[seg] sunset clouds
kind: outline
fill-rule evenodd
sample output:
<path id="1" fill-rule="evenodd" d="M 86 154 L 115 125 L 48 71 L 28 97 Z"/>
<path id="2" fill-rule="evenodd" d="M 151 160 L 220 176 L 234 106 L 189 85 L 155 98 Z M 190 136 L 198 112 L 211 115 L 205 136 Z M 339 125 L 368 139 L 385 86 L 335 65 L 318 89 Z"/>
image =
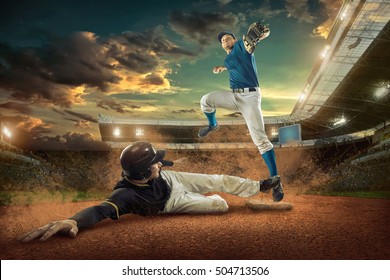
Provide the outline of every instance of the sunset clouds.
<path id="1" fill-rule="evenodd" d="M 240 20 L 239 16 L 233 13 L 222 13 L 218 12 L 210 13 L 202 13 L 194 11 L 188 13 L 184 13 L 180 11 L 173 11 L 169 16 L 169 25 L 175 32 L 183 36 L 188 40 L 196 41 L 200 47 L 214 43 L 215 43 L 216 35 L 222 30 L 226 29 L 227 26 L 233 29 L 233 31 L 237 31 Z"/>
<path id="2" fill-rule="evenodd" d="M 322 3 L 324 8 L 325 18 L 326 18 L 324 22 L 323 22 L 313 30 L 313 34 L 318 37 L 328 38 L 327 37 L 330 31 L 334 21 L 339 11 L 342 4 L 342 0 L 320 0 L 320 3 Z"/>
<path id="3" fill-rule="evenodd" d="M 0 86 L 6 88 L 12 92 L 12 98 L 41 105 L 57 105 L 65 108 L 83 101 L 83 95 L 87 93 L 86 89 L 98 91 L 107 94 L 121 92 L 137 92 L 145 93 L 162 92 L 170 88 L 170 83 L 166 76 L 171 71 L 165 56 L 169 57 L 171 62 L 187 56 L 192 57 L 192 53 L 178 47 L 163 36 L 160 27 L 155 30 L 147 31 L 143 34 L 127 32 L 119 36 L 115 36 L 104 41 L 99 39 L 96 35 L 90 32 L 76 32 L 64 38 L 50 38 L 46 44 L 37 49 L 26 48 L 14 50 L 3 44 L 0 58 L 3 63 L 1 71 Z"/>
<path id="4" fill-rule="evenodd" d="M 263 110 L 266 116 L 288 114 L 296 102 L 295 98 L 315 60 L 316 50 L 326 37 L 342 3 L 338 0 L 233 1 L 229 0 L 209 1 L 167 1 L 158 6 L 148 2 L 118 1 L 116 5 L 103 5 L 98 1 L 93 5 L 63 1 L 56 1 L 33 5 L 28 1 L 23 0 L 16 3 L 10 2 L 0 10 L 0 120 L 9 124 L 24 145 L 72 148 L 78 145 L 84 148 L 100 139 L 96 118 L 100 112 L 109 115 L 136 117 L 171 118 L 203 118 L 198 104 L 202 95 L 217 89 L 229 89 L 228 77 L 226 73 L 215 75 L 210 72 L 213 66 L 222 64 L 225 54 L 215 36 L 222 30 L 230 30 L 240 37 L 252 22 L 262 19 L 271 24 L 271 35 L 256 52 L 256 59 L 263 92 Z M 219 110 L 220 116 L 236 116 L 234 112 Z"/>

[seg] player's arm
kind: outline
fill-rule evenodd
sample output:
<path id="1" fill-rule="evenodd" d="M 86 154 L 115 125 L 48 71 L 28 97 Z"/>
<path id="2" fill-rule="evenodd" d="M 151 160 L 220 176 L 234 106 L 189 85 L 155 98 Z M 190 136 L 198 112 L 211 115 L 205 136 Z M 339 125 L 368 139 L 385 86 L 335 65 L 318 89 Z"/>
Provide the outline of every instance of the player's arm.
<path id="1" fill-rule="evenodd" d="M 268 25 L 263 25 L 259 22 L 254 22 L 256 23 L 251 24 L 246 35 L 243 35 L 243 40 L 245 48 L 246 49 L 248 53 L 253 53 L 258 43 L 262 40 L 269 36 L 270 32 Z"/>
<path id="2" fill-rule="evenodd" d="M 76 237 L 79 230 L 85 228 L 90 227 L 104 219 L 109 217 L 114 218 L 117 216 L 119 217 L 119 213 L 115 207 L 109 203 L 104 202 L 99 205 L 90 207 L 83 210 L 68 219 L 56 221 L 49 223 L 44 226 L 37 229 L 31 231 L 17 238 L 19 241 L 26 242 L 36 239 L 43 241 L 58 233 L 68 234 L 71 237 Z"/>
<path id="3" fill-rule="evenodd" d="M 222 72 L 227 70 L 228 69 L 224 66 L 216 66 L 214 67 L 213 67 L 212 71 L 214 74 L 218 74 Z"/>
<path id="4" fill-rule="evenodd" d="M 125 188 L 120 188 L 113 191 L 109 198 L 98 205 L 86 208 L 67 219 L 53 222 L 25 234 L 17 238 L 19 241 L 26 242 L 39 238 L 40 241 L 44 241 L 58 233 L 63 233 L 67 234 L 71 237 L 75 237 L 80 229 L 88 228 L 107 218 L 115 219 L 119 219 L 120 216 L 125 214 L 132 213 L 132 201 L 131 197 Z"/>

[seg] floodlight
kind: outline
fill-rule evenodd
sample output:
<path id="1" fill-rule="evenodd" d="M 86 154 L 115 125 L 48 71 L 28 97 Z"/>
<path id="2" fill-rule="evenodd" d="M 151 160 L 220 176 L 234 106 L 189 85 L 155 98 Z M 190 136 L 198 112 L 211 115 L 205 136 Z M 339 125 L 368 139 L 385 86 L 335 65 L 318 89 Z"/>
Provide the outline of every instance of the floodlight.
<path id="1" fill-rule="evenodd" d="M 349 5 L 345 5 L 347 6 L 345 7 L 343 12 L 342 12 L 340 16 L 340 20 L 343 21 L 346 17 L 348 13 L 347 12 L 347 11 L 349 7 Z"/>
<path id="2" fill-rule="evenodd" d="M 303 93 L 301 93 L 299 97 L 299 102 L 302 102 L 305 98 L 305 94 Z"/>
<path id="3" fill-rule="evenodd" d="M 119 137 L 121 134 L 121 132 L 119 128 L 115 128 L 113 132 L 113 134 L 115 137 Z"/>
<path id="4" fill-rule="evenodd" d="M 380 87 L 375 90 L 374 95 L 377 100 L 380 99 L 388 94 L 390 90 L 390 84 L 389 82 L 384 85 Z"/>
<path id="5" fill-rule="evenodd" d="M 11 138 L 12 134 L 7 127 L 5 127 L 4 125 L 3 130 L 4 135 L 8 137 L 9 138 Z"/>
<path id="6" fill-rule="evenodd" d="M 330 46 L 328 45 L 326 45 L 321 55 L 323 59 L 324 58 L 325 58 L 330 48 Z"/>
<path id="7" fill-rule="evenodd" d="M 144 130 L 141 128 L 136 128 L 135 135 L 139 137 L 140 136 L 144 136 Z"/>
<path id="8" fill-rule="evenodd" d="M 337 126 L 345 123 L 346 122 L 346 118 L 345 120 L 344 116 L 333 124 L 335 125 L 333 126 Z"/>

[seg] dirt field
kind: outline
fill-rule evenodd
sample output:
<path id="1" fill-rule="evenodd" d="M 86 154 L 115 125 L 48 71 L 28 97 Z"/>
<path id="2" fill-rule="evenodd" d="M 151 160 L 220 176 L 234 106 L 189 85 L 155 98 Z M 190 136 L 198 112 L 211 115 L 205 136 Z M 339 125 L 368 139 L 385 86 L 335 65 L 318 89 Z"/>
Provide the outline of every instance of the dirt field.
<path id="1" fill-rule="evenodd" d="M 231 206 L 227 214 L 221 215 L 171 215 L 148 217 L 129 215 L 122 216 L 119 221 L 105 220 L 90 229 L 79 232 L 75 240 L 65 236 L 55 236 L 44 243 L 37 241 L 25 244 L 15 241 L 19 235 L 52 221 L 64 219 L 85 208 L 101 202 L 95 201 L 74 203 L 47 199 L 40 191 L 41 185 L 46 192 L 69 189 L 110 192 L 120 173 L 118 152 L 106 154 L 80 154 L 72 153 L 50 154 L 53 168 L 41 168 L 16 164 L 11 170 L 9 163 L 3 167 L 2 180 L 7 183 L 4 192 L 26 190 L 42 199 L 38 201 L 29 196 L 19 204 L 0 207 L 0 259 L 61 259 L 87 259 L 91 260 L 106 259 L 264 259 L 317 259 L 390 259 L 390 199 L 359 198 L 306 195 L 306 191 L 333 182 L 330 186 L 358 190 L 388 190 L 389 159 L 376 166 L 370 162 L 367 167 L 342 168 L 337 172 L 324 170 L 322 163 L 335 165 L 341 151 L 326 150 L 320 153 L 316 150 L 294 149 L 277 149 L 278 168 L 282 177 L 286 195 L 284 201 L 294 204 L 291 211 L 254 212 L 246 206 L 246 199 L 221 193 Z M 254 149 L 246 152 L 217 151 L 168 151 L 167 158 L 176 161 L 173 170 L 202 173 L 228 174 L 256 180 L 267 177 L 267 167 Z M 261 194 L 253 198 L 271 200 L 271 194 Z M 376 178 L 383 178 L 381 186 Z M 342 181 L 330 181 L 339 177 Z"/>
<path id="2" fill-rule="evenodd" d="M 82 209 L 98 202 L 36 204 L 28 206 L 10 206 L 1 208 L 0 226 L 1 232 L 0 255 L 1 259 L 86 259 L 90 260 L 107 259 L 262 259 L 298 259 L 390 259 L 390 199 L 351 198 L 307 195 L 296 193 L 286 188 L 285 202 L 293 203 L 293 209 L 289 211 L 254 212 L 245 206 L 245 199 L 223 194 L 230 206 L 229 212 L 223 215 L 172 215 L 149 217 L 141 217 L 133 215 L 122 216 L 119 221 L 105 220 L 88 230 L 81 231 L 75 239 L 57 235 L 45 242 L 18 243 L 15 238 L 25 232 L 54 220 L 65 218 Z M 261 194 L 255 198 L 270 199 L 270 196 Z"/>

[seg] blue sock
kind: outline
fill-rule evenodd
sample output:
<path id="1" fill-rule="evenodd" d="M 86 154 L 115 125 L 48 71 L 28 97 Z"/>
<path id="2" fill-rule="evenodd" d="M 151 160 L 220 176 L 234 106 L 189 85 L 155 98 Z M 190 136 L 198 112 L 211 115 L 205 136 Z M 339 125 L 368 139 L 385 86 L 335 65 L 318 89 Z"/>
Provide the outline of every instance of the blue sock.
<path id="1" fill-rule="evenodd" d="M 211 113 L 205 112 L 204 113 L 206 116 L 209 122 L 209 125 L 212 126 L 216 126 L 217 124 L 216 118 L 215 114 L 216 116 L 216 111 L 215 111 Z"/>
<path id="2" fill-rule="evenodd" d="M 278 175 L 278 173 L 276 163 L 276 158 L 275 154 L 274 149 L 272 149 L 266 152 L 267 153 L 262 154 L 262 156 L 270 172 L 270 176 L 272 177 L 273 176 Z"/>

